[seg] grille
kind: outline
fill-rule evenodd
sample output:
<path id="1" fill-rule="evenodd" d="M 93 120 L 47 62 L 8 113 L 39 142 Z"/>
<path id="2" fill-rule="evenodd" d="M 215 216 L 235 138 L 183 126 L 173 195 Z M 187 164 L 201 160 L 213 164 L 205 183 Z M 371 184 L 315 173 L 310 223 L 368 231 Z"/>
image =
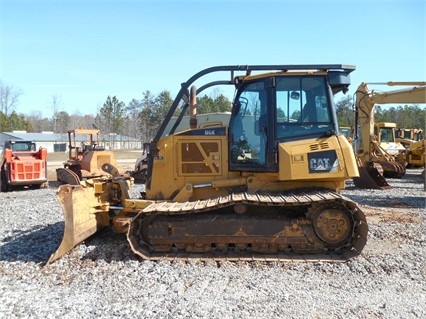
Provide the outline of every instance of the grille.
<path id="1" fill-rule="evenodd" d="M 310 150 L 313 151 L 328 149 L 329 149 L 329 146 L 327 142 L 323 142 L 325 143 L 314 144 L 310 145 Z"/>

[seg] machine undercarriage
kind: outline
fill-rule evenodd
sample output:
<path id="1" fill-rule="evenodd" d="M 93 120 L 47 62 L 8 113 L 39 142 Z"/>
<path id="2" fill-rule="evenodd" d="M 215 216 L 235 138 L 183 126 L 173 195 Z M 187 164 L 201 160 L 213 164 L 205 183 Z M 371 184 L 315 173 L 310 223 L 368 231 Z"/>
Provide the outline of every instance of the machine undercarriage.
<path id="1" fill-rule="evenodd" d="M 151 205 L 143 210 L 131 223 L 128 233 L 128 239 L 134 252 L 143 258 L 152 260 L 163 259 L 212 258 L 218 260 L 226 259 L 237 260 L 246 259 L 251 260 L 276 259 L 282 260 L 291 259 L 298 255 L 307 255 L 303 258 L 310 259 L 345 260 L 359 255 L 366 243 L 368 229 L 364 215 L 354 202 L 333 192 L 322 190 L 297 193 L 267 195 L 240 193 L 209 200 L 183 203 L 170 203 L 164 202 Z"/>

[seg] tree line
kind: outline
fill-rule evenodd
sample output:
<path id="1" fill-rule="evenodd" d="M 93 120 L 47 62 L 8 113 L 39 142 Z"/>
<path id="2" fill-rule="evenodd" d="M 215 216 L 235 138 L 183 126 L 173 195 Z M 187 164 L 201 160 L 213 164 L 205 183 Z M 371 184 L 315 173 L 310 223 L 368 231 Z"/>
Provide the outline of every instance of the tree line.
<path id="1" fill-rule="evenodd" d="M 385 106 L 376 105 L 374 109 L 374 116 L 375 122 L 391 122 L 396 123 L 398 128 L 409 128 L 426 129 L 426 109 L 416 104 L 409 104 L 411 105 Z M 353 100 L 351 96 L 346 96 L 336 102 L 336 110 L 339 126 L 344 127 L 349 127 L 353 128 L 355 123 L 355 110 Z"/>
<path id="2" fill-rule="evenodd" d="M 80 127 L 87 128 L 96 128 L 106 135 L 112 133 L 123 135 L 143 141 L 148 141 L 154 137 L 157 130 L 161 124 L 172 104 L 173 100 L 170 92 L 165 90 L 156 95 L 147 90 L 142 93 L 142 99 L 132 99 L 127 105 L 115 96 L 108 96 L 96 116 L 92 115 L 70 114 L 65 111 L 58 111 L 60 104 L 60 99 L 56 96 L 52 96 L 52 104 L 53 114 L 49 119 L 36 112 L 29 115 L 17 114 L 14 110 L 18 101 L 20 91 L 6 85 L 0 81 L 0 132 L 9 132 L 15 130 L 24 130 L 28 132 L 34 132 L 51 131 L 55 133 L 65 133 L 69 130 Z M 425 128 L 426 110 L 418 105 L 402 105 L 391 107 L 376 105 L 375 110 L 375 122 L 395 122 L 399 128 Z M 200 114 L 220 112 L 226 112 L 231 110 L 231 101 L 217 90 L 210 96 L 204 95 L 197 98 L 197 112 Z M 348 95 L 336 102 L 337 117 L 340 126 L 354 127 L 355 117 L 352 97 Z"/>

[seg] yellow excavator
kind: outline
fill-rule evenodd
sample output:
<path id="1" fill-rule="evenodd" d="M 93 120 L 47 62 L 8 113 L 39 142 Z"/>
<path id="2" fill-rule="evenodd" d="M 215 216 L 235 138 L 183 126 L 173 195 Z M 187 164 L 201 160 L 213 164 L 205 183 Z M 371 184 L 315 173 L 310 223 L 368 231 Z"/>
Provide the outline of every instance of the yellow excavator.
<path id="1" fill-rule="evenodd" d="M 353 178 L 355 186 L 360 188 L 383 189 L 391 187 L 384 177 L 402 177 L 405 173 L 405 165 L 400 163 L 381 146 L 377 137 L 374 133 L 374 108 L 376 104 L 403 103 L 426 103 L 426 82 L 388 82 L 386 83 L 374 83 L 390 86 L 411 86 L 407 88 L 385 92 L 371 91 L 368 87 L 367 83 L 361 83 L 357 89 L 355 96 L 356 123 L 355 125 L 356 131 L 354 135 L 356 139 L 353 143 L 358 165 L 360 176 Z"/>
<path id="2" fill-rule="evenodd" d="M 345 186 L 345 180 L 359 175 L 351 144 L 339 131 L 333 97 L 340 92 L 347 92 L 354 65 L 254 65 L 216 66 L 200 71 L 184 82 L 147 152 L 146 184 L 141 198 L 133 199 L 129 197 L 129 181 L 121 177 L 102 177 L 84 180 L 78 185 L 61 185 L 56 193 L 64 212 L 65 227 L 63 241 L 47 262 L 52 262 L 103 227 L 112 226 L 115 231 L 125 233 L 133 251 L 144 259 L 187 260 L 191 258 L 221 260 L 312 260 L 343 261 L 359 255 L 366 244 L 368 229 L 365 216 L 357 204 L 339 193 Z M 229 123 L 197 123 L 197 94 L 215 85 L 234 85 L 236 90 Z M 214 74 L 228 74 L 227 78 L 206 83 L 197 89 L 193 82 L 210 77 Z M 186 113 L 190 115 L 190 128 L 182 131 L 175 130 Z M 176 110 L 180 110 L 180 114 L 173 125 L 169 125 Z"/>

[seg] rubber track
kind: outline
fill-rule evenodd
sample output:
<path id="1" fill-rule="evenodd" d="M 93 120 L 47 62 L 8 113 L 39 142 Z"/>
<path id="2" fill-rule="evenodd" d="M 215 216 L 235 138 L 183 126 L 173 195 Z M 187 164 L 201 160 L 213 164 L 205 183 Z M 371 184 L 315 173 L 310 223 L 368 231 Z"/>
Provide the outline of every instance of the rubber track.
<path id="1" fill-rule="evenodd" d="M 144 217 L 153 214 L 172 215 L 204 213 L 222 207 L 238 204 L 238 203 L 263 206 L 307 206 L 315 203 L 322 203 L 339 202 L 343 203 L 352 214 L 355 222 L 355 228 L 350 247 L 344 247 L 336 251 L 329 251 L 319 254 L 297 254 L 292 252 L 288 253 L 269 254 L 251 253 L 241 253 L 228 252 L 200 253 L 171 252 L 151 253 L 130 238 L 130 235 L 133 229 L 133 222 L 127 236 L 133 251 L 144 259 L 151 260 L 174 260 L 187 261 L 196 259 L 202 261 L 212 260 L 215 261 L 264 261 L 293 262 L 297 261 L 308 262 L 322 261 L 333 262 L 344 262 L 359 255 L 366 244 L 367 238 L 368 228 L 365 215 L 355 202 L 337 193 L 327 190 L 318 190 L 308 192 L 267 195 L 243 193 L 230 194 L 219 198 L 182 203 L 176 202 L 161 202 L 152 204 L 144 209 L 140 214 Z"/>

